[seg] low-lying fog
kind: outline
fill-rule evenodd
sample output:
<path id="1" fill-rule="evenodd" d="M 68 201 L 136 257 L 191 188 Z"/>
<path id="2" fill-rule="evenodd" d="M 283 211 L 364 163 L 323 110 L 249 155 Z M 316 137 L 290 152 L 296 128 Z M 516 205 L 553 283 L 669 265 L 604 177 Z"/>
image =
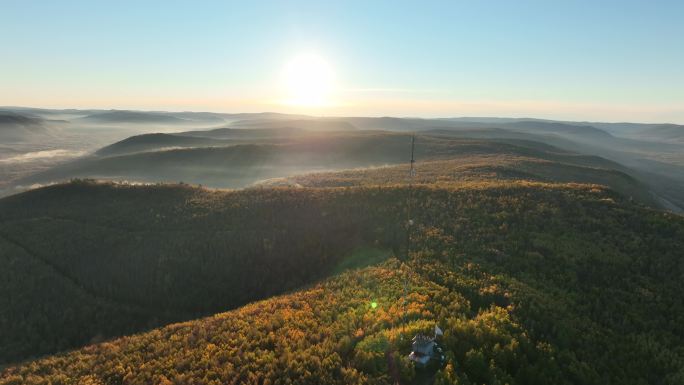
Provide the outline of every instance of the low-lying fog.
<path id="1" fill-rule="evenodd" d="M 280 154 L 278 146 L 267 149 L 262 145 L 280 145 L 302 137 L 302 133 L 317 134 L 351 132 L 365 135 L 374 131 L 410 132 L 454 139 L 502 140 L 540 143 L 554 149 L 602 157 L 621 164 L 629 174 L 652 188 L 655 197 L 667 208 L 681 208 L 684 204 L 684 125 L 662 124 L 566 122 L 532 119 L 484 118 L 420 119 L 339 117 L 323 118 L 270 113 L 254 114 L 232 114 L 181 112 L 152 112 L 109 110 L 56 110 L 0 107 L 0 195 L 12 194 L 31 186 L 57 182 L 74 177 L 85 177 L 146 182 L 183 180 L 213 187 L 244 187 L 260 180 L 285 177 L 295 173 L 407 162 L 405 158 L 373 156 L 378 147 L 374 142 L 352 142 L 348 147 L 334 148 L 328 157 L 323 147 L 314 158 L 293 151 Z M 237 144 L 261 145 L 246 152 L 222 150 L 191 151 L 200 148 L 223 148 Z M 151 133 L 169 133 L 174 135 L 138 136 Z"/>

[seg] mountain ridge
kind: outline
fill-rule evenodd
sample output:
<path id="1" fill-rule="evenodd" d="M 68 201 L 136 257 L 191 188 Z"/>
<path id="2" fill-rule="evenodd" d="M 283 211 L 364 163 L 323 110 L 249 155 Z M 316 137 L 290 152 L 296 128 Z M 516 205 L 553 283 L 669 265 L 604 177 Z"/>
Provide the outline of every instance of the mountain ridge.
<path id="1" fill-rule="evenodd" d="M 418 378 L 405 359 L 411 334 L 430 331 L 436 323 L 446 331 L 443 344 L 448 351 L 448 365 L 436 374 L 435 382 L 452 377 L 472 381 L 522 383 L 540 382 L 573 383 L 623 382 L 632 379 L 663 378 L 665 384 L 676 384 L 684 361 L 675 348 L 684 335 L 681 327 L 657 316 L 664 308 L 681 318 L 684 309 L 674 293 L 681 290 L 679 252 L 684 233 L 684 217 L 645 208 L 599 186 L 512 181 L 471 182 L 445 186 L 416 185 L 414 193 L 416 227 L 408 261 L 392 259 L 379 265 L 312 282 L 303 289 L 242 307 L 227 313 L 173 325 L 3 370 L 0 383 L 33 383 L 67 377 L 81 381 L 147 383 L 190 379 L 211 384 L 211 380 L 247 382 L 285 379 L 323 383 L 392 383 L 388 355 L 398 368 L 400 381 L 410 383 Z M 378 186 L 334 188 L 261 189 L 221 192 L 178 186 L 130 186 L 75 184 L 48 188 L 0 200 L 0 211 L 11 221 L 25 217 L 28 206 L 36 213 L 75 213 L 70 202 L 84 204 L 83 199 L 105 201 L 110 208 L 87 205 L 113 215 L 78 215 L 121 226 L 144 201 L 160 208 L 169 197 L 185 211 L 199 203 L 198 219 L 213 227 L 236 204 L 260 222 L 269 219 L 267 206 L 292 207 L 291 213 L 271 219 L 280 222 L 296 213 L 307 229 L 352 219 L 368 245 L 387 244 L 403 245 L 403 208 L 407 194 L 406 186 Z M 182 218 L 194 217 L 181 211 L 153 226 L 171 228 Z M 402 309 L 404 276 L 411 281 L 406 313 Z M 671 358 L 665 362 L 648 352 L 654 343 Z M 340 232 L 328 230 L 310 239 L 324 239 Z M 645 322 L 657 334 L 640 334 Z M 261 271 L 270 264 L 251 261 Z M 392 253 L 404 259 L 401 245 Z M 289 249 L 277 241 L 273 246 L 282 251 Z M 33 206 L 17 204 L 29 198 Z M 156 219 L 155 209 L 144 217 Z M 614 362 L 630 363 L 617 369 Z M 241 222 L 241 229 L 253 227 Z"/>

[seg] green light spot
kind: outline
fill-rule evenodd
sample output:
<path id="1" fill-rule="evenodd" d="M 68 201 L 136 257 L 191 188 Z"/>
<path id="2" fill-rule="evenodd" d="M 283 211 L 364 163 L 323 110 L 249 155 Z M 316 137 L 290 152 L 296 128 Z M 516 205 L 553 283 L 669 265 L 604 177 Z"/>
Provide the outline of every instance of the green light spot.
<path id="1" fill-rule="evenodd" d="M 377 309 L 378 304 L 377 306 L 377 302 L 372 302 L 371 304 L 371 308 L 375 309 L 376 307 Z"/>

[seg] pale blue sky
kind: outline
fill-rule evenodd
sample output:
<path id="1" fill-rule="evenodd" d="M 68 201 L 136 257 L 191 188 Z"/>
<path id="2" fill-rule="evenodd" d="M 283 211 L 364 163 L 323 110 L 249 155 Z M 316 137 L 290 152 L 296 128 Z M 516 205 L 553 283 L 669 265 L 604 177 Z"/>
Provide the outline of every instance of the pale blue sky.
<path id="1" fill-rule="evenodd" d="M 325 115 L 343 114 L 417 116 L 533 116 L 566 119 L 654 121 L 684 122 L 684 1 L 575 0 L 559 1 L 369 1 L 316 2 L 312 1 L 231 2 L 224 1 L 58 1 L 0 0 L 0 105 L 232 111 L 299 111 Z M 325 59 L 333 70 L 335 79 L 328 106 L 313 108 L 281 104 L 283 67 L 300 53 L 313 53 Z"/>

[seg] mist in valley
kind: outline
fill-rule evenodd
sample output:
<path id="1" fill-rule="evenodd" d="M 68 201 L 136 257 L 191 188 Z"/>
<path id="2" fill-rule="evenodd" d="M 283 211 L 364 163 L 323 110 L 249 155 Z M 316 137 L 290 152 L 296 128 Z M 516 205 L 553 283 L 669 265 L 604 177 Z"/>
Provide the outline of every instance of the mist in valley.
<path id="1" fill-rule="evenodd" d="M 28 189 L 78 178 L 145 183 L 187 183 L 216 188 L 243 188 L 260 184 L 264 181 L 316 172 L 395 165 L 406 163 L 408 137 L 414 134 L 419 136 L 417 151 L 421 160 L 472 156 L 473 150 L 462 151 L 456 146 L 437 144 L 436 139 L 517 145 L 530 151 L 567 152 L 614 161 L 614 165 L 597 164 L 592 167 L 618 170 L 647 186 L 657 206 L 680 212 L 684 206 L 684 126 L 664 124 L 601 123 L 499 118 L 451 118 L 437 119 L 334 117 L 328 118 L 280 114 L 222 114 L 218 113 L 24 109 L 3 108 L 0 112 L 2 143 L 0 147 L 0 194 L 9 195 Z M 508 151 L 494 147 L 479 150 L 482 154 Z"/>

